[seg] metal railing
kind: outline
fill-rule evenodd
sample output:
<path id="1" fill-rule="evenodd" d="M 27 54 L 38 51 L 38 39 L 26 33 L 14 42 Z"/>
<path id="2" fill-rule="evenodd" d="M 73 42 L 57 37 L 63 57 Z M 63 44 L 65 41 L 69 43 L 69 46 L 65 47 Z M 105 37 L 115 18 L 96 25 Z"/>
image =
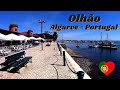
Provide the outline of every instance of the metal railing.
<path id="1" fill-rule="evenodd" d="M 87 73 L 85 73 L 85 71 L 74 60 L 59 43 L 56 44 L 58 45 L 58 49 L 59 49 L 60 53 L 61 56 L 63 56 L 63 66 L 66 66 L 66 64 L 68 65 L 67 61 L 71 64 L 71 66 L 74 68 L 74 70 L 78 77 L 78 79 L 91 79 L 90 76 Z M 73 73 L 74 73 L 72 70 Z M 68 60 L 66 61 L 66 60 Z M 70 69 L 70 68 L 69 68 Z"/>

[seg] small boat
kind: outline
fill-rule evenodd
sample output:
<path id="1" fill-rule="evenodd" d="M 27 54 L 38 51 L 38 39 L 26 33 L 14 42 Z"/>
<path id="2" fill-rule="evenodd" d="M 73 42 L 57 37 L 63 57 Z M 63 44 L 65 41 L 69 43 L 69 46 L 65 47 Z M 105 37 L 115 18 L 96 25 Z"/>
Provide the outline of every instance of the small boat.
<path id="1" fill-rule="evenodd" d="M 93 46 L 94 45 L 89 45 L 89 48 L 92 48 Z"/>
<path id="2" fill-rule="evenodd" d="M 79 43 L 77 40 L 77 46 L 75 47 L 79 48 L 78 42 Z"/>
<path id="3" fill-rule="evenodd" d="M 113 49 L 117 50 L 117 47 L 115 46 L 111 46 L 113 47 L 109 47 L 109 49 Z"/>
<path id="4" fill-rule="evenodd" d="M 101 48 L 111 49 L 115 49 L 116 51 L 117 47 L 115 46 L 102 46 Z"/>
<path id="5" fill-rule="evenodd" d="M 96 48 L 100 46 L 97 45 L 89 45 L 89 48 Z"/>
<path id="6" fill-rule="evenodd" d="M 100 46 L 98 45 L 94 45 L 95 46 L 92 46 L 96 48 Z"/>
<path id="7" fill-rule="evenodd" d="M 80 47 L 78 45 L 75 47 Z"/>

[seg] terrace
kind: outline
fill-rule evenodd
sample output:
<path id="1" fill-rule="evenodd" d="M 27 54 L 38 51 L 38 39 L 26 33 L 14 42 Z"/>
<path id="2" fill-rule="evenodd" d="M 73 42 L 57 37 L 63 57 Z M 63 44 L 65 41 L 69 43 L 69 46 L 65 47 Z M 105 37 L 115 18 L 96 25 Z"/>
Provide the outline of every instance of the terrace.
<path id="1" fill-rule="evenodd" d="M 44 49 L 42 51 L 41 49 L 41 45 L 36 46 L 31 48 L 29 48 L 25 50 L 26 54 L 26 56 L 32 56 L 32 63 L 28 63 L 26 67 L 21 68 L 20 71 L 22 73 L 18 74 L 20 73 L 10 73 L 6 71 L 0 71 L 0 78 L 3 79 L 77 79 L 77 75 L 70 71 L 71 70 L 67 67 L 69 66 L 63 66 L 63 57 L 61 56 L 56 43 L 52 42 L 51 45 L 52 46 L 46 46 L 47 43 L 42 44 L 44 45 Z M 0 63 L 4 62 L 4 57 L 3 57 L 1 58 L 0 59 Z M 72 68 L 71 65 L 70 67 Z"/>

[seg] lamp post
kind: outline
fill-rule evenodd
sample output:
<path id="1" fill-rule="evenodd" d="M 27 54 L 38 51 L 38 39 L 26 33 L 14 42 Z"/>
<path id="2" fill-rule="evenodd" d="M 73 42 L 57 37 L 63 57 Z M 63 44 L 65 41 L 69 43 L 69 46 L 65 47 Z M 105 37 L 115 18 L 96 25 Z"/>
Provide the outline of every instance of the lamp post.
<path id="1" fill-rule="evenodd" d="M 42 20 L 40 20 L 37 22 L 41 24 L 41 38 L 43 36 L 42 33 L 42 24 L 46 22 Z M 43 51 L 43 42 L 41 42 L 41 47 Z"/>

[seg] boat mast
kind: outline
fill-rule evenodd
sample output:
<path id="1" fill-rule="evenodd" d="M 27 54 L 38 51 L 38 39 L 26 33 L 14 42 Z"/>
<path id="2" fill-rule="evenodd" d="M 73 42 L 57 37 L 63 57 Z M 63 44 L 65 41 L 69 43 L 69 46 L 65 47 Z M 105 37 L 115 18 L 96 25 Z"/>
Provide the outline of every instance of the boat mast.
<path id="1" fill-rule="evenodd" d="M 77 47 L 79 42 L 80 41 L 77 41 Z"/>
<path id="2" fill-rule="evenodd" d="M 102 40 L 102 31 L 101 33 L 101 42 Z"/>
<path id="3" fill-rule="evenodd" d="M 108 32 L 107 34 L 107 42 L 108 40 Z"/>
<path id="4" fill-rule="evenodd" d="M 63 36 L 63 32 L 62 35 L 62 42 L 64 42 Z"/>

